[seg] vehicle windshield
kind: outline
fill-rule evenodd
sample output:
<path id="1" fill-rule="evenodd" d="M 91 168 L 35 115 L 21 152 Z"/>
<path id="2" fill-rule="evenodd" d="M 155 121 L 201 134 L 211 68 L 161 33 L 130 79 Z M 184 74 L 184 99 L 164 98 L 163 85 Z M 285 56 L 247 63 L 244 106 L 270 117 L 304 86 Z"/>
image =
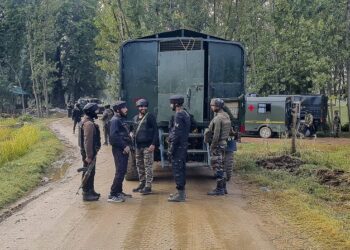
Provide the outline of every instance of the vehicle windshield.
<path id="1" fill-rule="evenodd" d="M 93 103 L 101 104 L 102 102 L 98 99 L 90 99 L 90 102 Z"/>

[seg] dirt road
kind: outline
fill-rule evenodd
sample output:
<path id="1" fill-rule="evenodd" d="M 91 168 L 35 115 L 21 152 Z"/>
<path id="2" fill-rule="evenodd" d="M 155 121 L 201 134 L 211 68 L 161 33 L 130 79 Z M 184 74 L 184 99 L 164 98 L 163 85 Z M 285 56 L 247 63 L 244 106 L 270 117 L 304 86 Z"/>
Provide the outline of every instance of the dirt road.
<path id="1" fill-rule="evenodd" d="M 174 191 L 174 183 L 170 172 L 157 170 L 153 188 L 155 193 L 148 196 L 135 195 L 124 203 L 118 204 L 107 203 L 107 197 L 114 174 L 114 166 L 111 153 L 111 147 L 104 146 L 98 156 L 96 175 L 96 190 L 103 195 L 98 202 L 84 203 L 75 193 L 80 181 L 80 177 L 76 172 L 76 167 L 80 165 L 76 135 L 71 134 L 71 121 L 67 119 L 61 119 L 52 123 L 52 129 L 73 146 L 67 152 L 74 152 L 70 158 L 74 162 L 61 180 L 46 185 L 42 194 L 15 213 L 0 224 L 0 249 L 285 249 L 290 247 L 294 249 L 289 231 L 285 227 L 285 223 L 270 215 L 261 216 L 249 209 L 251 205 L 247 204 L 247 198 L 237 178 L 228 186 L 229 194 L 224 197 L 208 197 L 205 193 L 215 185 L 209 170 L 201 169 L 193 169 L 188 171 L 187 187 L 188 199 L 187 203 L 167 203 L 168 194 Z M 138 182 L 126 182 L 124 190 L 129 193 Z"/>

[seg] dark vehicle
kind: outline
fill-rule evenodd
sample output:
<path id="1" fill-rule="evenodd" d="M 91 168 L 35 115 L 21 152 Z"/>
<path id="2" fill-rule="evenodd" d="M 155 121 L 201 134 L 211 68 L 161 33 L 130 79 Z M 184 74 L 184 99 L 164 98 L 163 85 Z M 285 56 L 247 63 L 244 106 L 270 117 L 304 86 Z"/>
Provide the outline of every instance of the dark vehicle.
<path id="1" fill-rule="evenodd" d="M 79 103 L 81 107 L 83 107 L 88 103 L 96 103 L 98 106 L 98 113 L 101 114 L 103 113 L 104 109 L 105 109 L 103 104 L 102 104 L 101 100 L 100 100 L 97 98 L 83 97 L 85 98 L 79 98 L 77 102 Z"/>
<path id="2" fill-rule="evenodd" d="M 327 96 L 323 95 L 288 95 L 291 99 L 291 100 L 294 104 L 295 102 L 300 103 L 300 112 L 299 117 L 300 121 L 304 121 L 305 119 L 305 114 L 307 113 L 311 113 L 313 117 L 313 124 L 316 132 L 317 131 L 324 129 L 326 129 L 327 124 L 328 104 L 328 100 Z M 282 96 L 284 95 L 270 95 L 271 97 Z M 290 119 L 289 123 L 291 124 L 291 118 L 292 120 L 291 116 Z"/>
<path id="3" fill-rule="evenodd" d="M 243 46 L 239 43 L 188 30 L 182 29 L 157 34 L 125 42 L 122 46 L 120 52 L 120 98 L 126 101 L 129 108 L 128 116 L 132 117 L 137 114 L 135 103 L 139 98 L 147 98 L 149 102 L 149 111 L 156 114 L 159 128 L 159 135 L 160 145 L 159 150 L 155 154 L 155 159 L 161 160 L 161 166 L 165 167 L 170 165 L 167 159 L 166 149 L 167 145 L 166 140 L 168 133 L 168 123 L 173 113 L 170 108 L 169 97 L 174 94 L 182 94 L 185 98 L 184 106 L 194 117 L 198 126 L 197 131 L 190 134 L 187 166 L 209 166 L 209 150 L 203 140 L 203 133 L 213 116 L 210 107 L 210 99 L 216 97 L 223 98 L 227 106 L 235 118 L 234 125 L 238 130 L 244 123 L 244 111 L 245 53 Z M 126 179 L 132 179 L 137 177 L 134 162 L 130 160 Z"/>

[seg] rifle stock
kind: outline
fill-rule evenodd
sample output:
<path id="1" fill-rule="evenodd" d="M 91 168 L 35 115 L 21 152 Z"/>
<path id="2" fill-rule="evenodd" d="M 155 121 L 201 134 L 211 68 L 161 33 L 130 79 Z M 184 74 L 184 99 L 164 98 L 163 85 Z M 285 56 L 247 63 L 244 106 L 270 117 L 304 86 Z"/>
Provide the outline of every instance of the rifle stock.
<path id="1" fill-rule="evenodd" d="M 96 158 L 95 156 L 91 162 L 90 162 L 86 168 L 85 174 L 83 174 L 83 175 L 80 186 L 79 187 L 76 193 L 77 195 L 79 194 L 79 190 L 85 186 L 90 176 L 92 171 L 95 166 L 96 162 Z M 85 170 L 78 169 L 78 172 L 83 171 Z"/>

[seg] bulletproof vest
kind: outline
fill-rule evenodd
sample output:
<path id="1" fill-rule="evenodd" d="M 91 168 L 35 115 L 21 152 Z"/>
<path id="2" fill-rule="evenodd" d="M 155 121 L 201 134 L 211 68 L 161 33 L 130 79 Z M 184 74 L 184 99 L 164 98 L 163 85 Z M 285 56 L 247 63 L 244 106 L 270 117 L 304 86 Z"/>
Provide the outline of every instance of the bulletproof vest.
<path id="1" fill-rule="evenodd" d="M 305 117 L 305 124 L 307 125 L 311 125 L 313 122 L 313 118 L 312 114 L 307 114 Z"/>
<path id="2" fill-rule="evenodd" d="M 99 127 L 97 124 L 93 123 L 95 128 L 94 132 L 93 145 L 94 154 L 96 155 L 97 153 L 101 147 L 101 136 Z M 81 150 L 85 151 L 84 144 L 84 123 L 82 120 L 81 122 L 79 122 L 78 140 L 78 144 L 81 149 Z"/>
<path id="3" fill-rule="evenodd" d="M 229 115 L 225 112 L 219 112 L 215 118 L 214 117 L 213 125 L 215 126 L 219 125 L 220 122 L 221 124 L 221 129 L 220 133 L 219 142 L 221 141 L 225 141 L 229 138 L 229 134 L 231 129 L 231 121 Z"/>

